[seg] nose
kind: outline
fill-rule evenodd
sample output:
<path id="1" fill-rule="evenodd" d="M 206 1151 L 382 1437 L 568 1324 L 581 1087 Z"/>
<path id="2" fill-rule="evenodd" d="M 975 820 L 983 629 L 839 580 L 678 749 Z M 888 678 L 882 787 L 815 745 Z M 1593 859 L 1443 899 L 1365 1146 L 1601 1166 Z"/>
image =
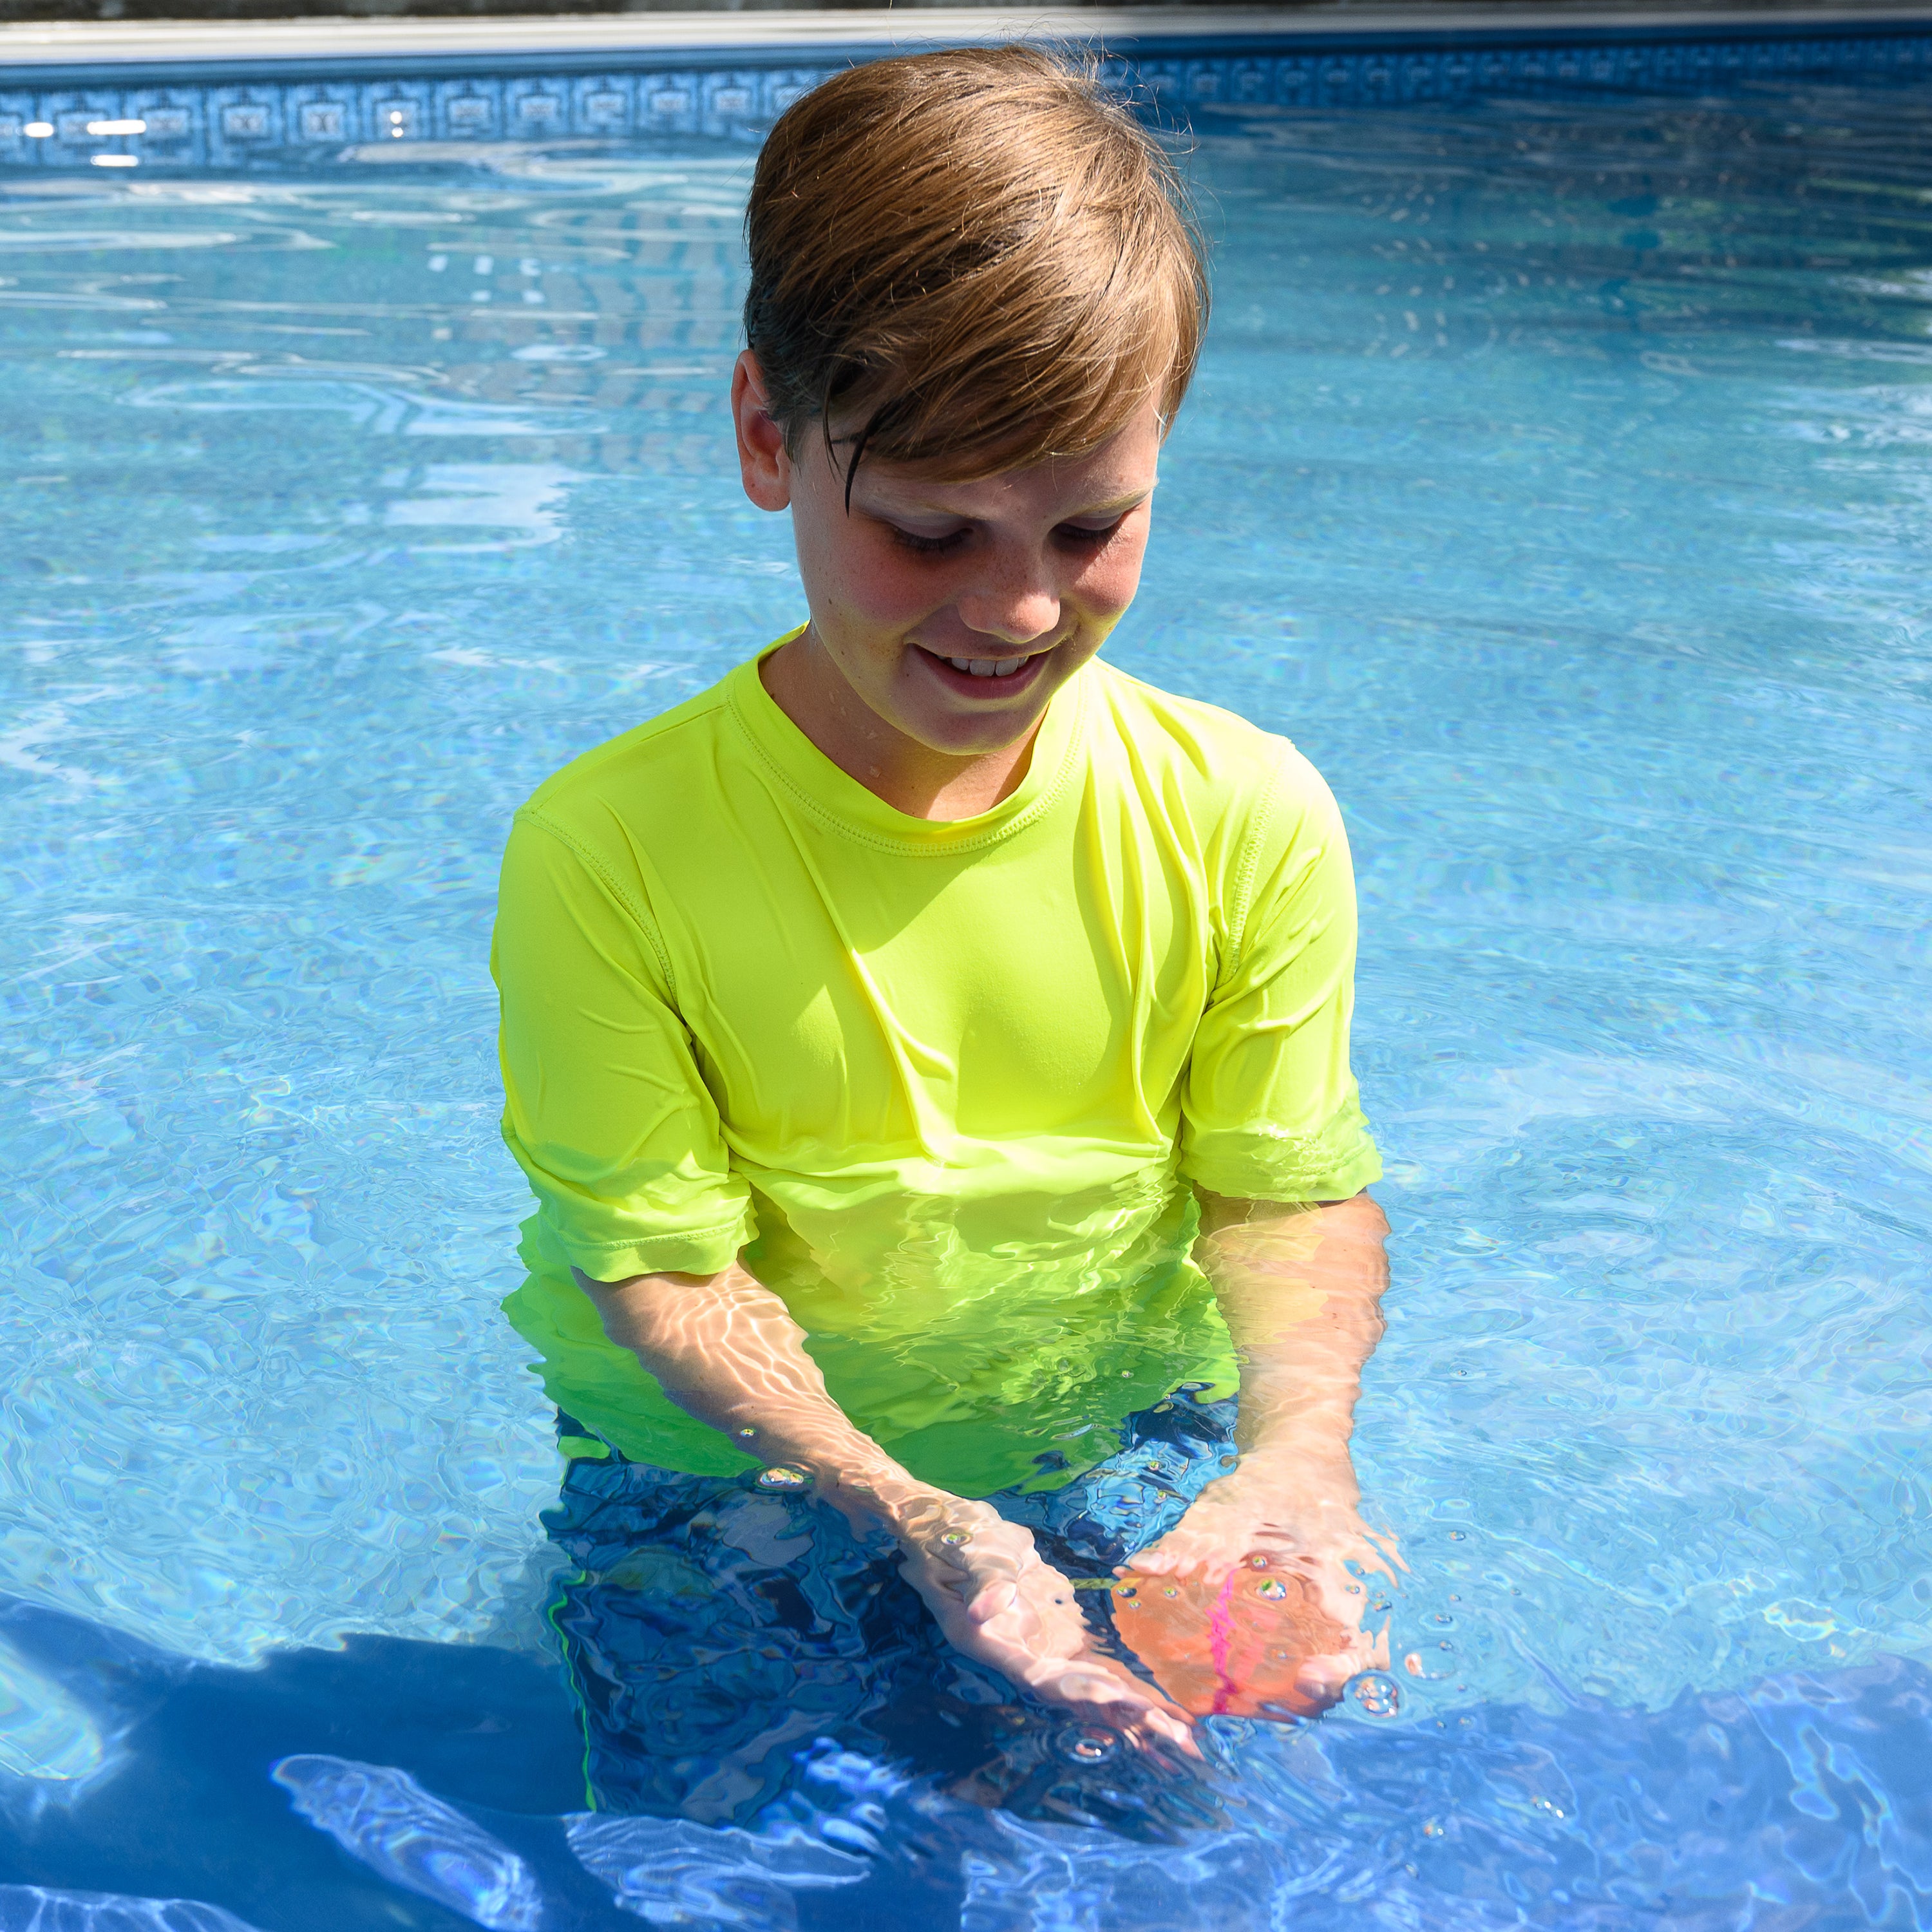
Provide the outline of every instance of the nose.
<path id="1" fill-rule="evenodd" d="M 956 608 L 962 621 L 972 631 L 1009 645 L 1027 646 L 1052 633 L 1059 625 L 1062 602 L 1042 556 L 1010 553 L 992 556 L 976 582 L 958 597 Z"/>

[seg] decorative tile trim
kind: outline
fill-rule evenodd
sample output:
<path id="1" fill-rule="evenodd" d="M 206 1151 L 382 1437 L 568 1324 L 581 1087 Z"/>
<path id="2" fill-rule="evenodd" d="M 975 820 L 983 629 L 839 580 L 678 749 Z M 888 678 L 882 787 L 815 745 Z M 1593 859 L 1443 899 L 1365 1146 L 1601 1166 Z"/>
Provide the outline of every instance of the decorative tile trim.
<path id="1" fill-rule="evenodd" d="M 814 52 L 804 64 L 782 50 L 674 65 L 650 56 L 594 72 L 544 71 L 452 76 L 431 70 L 293 79 L 226 77 L 120 85 L 104 72 L 98 86 L 0 88 L 0 168 L 143 167 L 260 170 L 373 145 L 698 136 L 756 142 L 790 100 L 872 48 Z M 1800 76 L 1858 79 L 1932 76 L 1932 31 L 1808 35 L 1549 42 L 1233 52 L 1149 42 L 1103 64 L 1108 85 L 1172 117 L 1198 106 L 1352 106 L 1606 94 L 1717 94 Z M 140 133 L 110 131 L 114 123 L 142 123 Z"/>

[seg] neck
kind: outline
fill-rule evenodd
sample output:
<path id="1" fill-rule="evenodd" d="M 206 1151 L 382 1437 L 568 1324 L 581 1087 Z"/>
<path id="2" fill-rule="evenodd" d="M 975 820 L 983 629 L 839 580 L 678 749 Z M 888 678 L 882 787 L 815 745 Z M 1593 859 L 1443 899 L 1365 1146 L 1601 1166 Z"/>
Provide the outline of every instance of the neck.
<path id="1" fill-rule="evenodd" d="M 809 628 L 760 662 L 760 680 L 776 704 L 814 746 L 842 771 L 893 808 L 910 817 L 939 822 L 960 820 L 989 811 L 1012 794 L 1026 777 L 1038 723 L 1015 744 L 982 753 L 955 754 L 935 750 L 896 730 L 859 698 Z"/>

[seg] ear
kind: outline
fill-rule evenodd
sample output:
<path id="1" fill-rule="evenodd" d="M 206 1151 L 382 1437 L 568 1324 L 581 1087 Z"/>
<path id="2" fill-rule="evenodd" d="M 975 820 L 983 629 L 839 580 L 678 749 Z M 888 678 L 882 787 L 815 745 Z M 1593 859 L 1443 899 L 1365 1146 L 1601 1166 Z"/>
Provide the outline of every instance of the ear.
<path id="1" fill-rule="evenodd" d="M 739 356 L 733 374 L 730 398 L 743 488 L 750 501 L 762 509 L 777 512 L 789 507 L 791 493 L 791 467 L 782 432 L 770 413 L 764 374 L 755 355 L 748 349 Z"/>

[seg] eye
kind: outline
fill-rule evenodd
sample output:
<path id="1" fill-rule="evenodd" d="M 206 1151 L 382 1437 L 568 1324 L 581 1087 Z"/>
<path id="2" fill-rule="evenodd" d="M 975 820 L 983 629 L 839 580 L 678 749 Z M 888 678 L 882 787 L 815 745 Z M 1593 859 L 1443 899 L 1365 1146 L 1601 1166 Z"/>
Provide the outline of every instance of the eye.
<path id="1" fill-rule="evenodd" d="M 913 555 L 935 558 L 949 554 L 962 545 L 968 532 L 964 526 L 939 536 L 924 536 L 889 523 L 885 525 L 895 545 Z"/>
<path id="2" fill-rule="evenodd" d="M 1091 551 L 1102 547 L 1119 531 L 1126 518 L 1124 514 L 1099 526 L 1076 524 L 1064 524 L 1056 527 L 1054 538 L 1064 548 L 1080 551 Z"/>

